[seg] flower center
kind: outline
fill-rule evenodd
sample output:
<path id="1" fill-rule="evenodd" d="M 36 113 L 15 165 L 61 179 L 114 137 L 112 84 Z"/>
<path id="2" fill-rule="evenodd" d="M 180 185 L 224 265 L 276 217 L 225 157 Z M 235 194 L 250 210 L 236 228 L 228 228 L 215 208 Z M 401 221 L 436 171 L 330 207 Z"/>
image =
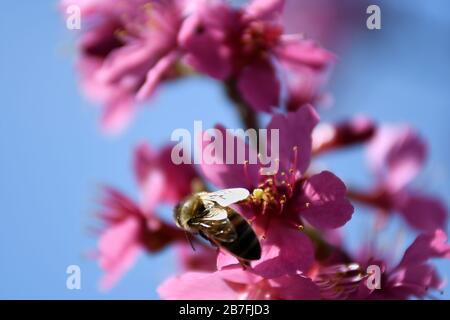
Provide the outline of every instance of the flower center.
<path id="1" fill-rule="evenodd" d="M 269 24 L 261 21 L 254 21 L 249 23 L 243 31 L 241 37 L 240 42 L 242 50 L 244 56 L 251 58 L 259 57 L 266 54 L 270 50 L 278 43 L 279 39 L 282 34 L 282 30 L 281 26 Z"/>
<path id="2" fill-rule="evenodd" d="M 299 174 L 298 170 L 296 168 L 298 156 L 298 146 L 293 146 L 292 151 L 293 156 L 288 166 L 284 168 L 289 168 L 287 171 L 282 169 L 269 175 L 262 175 L 260 171 L 258 180 L 261 181 L 252 193 L 251 198 L 252 205 L 256 208 L 255 212 L 263 215 L 270 214 L 281 214 L 286 203 L 294 194 L 294 189 L 298 180 Z M 279 158 L 274 160 L 279 162 Z"/>
<path id="3" fill-rule="evenodd" d="M 303 224 L 298 215 L 292 215 L 289 209 L 285 209 L 288 202 L 294 195 L 297 191 L 301 180 L 301 174 L 297 168 L 298 154 L 299 149 L 297 145 L 292 148 L 292 154 L 291 159 L 287 158 L 281 165 L 279 159 L 273 159 L 282 166 L 278 166 L 279 170 L 270 174 L 262 174 L 262 170 L 259 170 L 259 174 L 257 178 L 259 182 L 255 188 L 252 184 L 252 180 L 249 173 L 248 163 L 244 162 L 244 174 L 252 191 L 246 203 L 251 209 L 253 216 L 248 220 L 252 223 L 254 222 L 261 227 L 263 240 L 265 238 L 271 222 L 273 218 L 282 216 L 283 223 L 286 223 L 292 227 L 299 230 L 303 230 Z"/>

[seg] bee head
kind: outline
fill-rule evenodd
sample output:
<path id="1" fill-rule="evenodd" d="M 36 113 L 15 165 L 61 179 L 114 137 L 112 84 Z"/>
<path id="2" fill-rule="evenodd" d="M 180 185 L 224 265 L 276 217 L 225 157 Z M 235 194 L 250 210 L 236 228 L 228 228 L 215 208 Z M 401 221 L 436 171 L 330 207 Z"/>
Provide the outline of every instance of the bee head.
<path id="1" fill-rule="evenodd" d="M 181 212 L 183 204 L 183 202 L 181 202 L 174 207 L 173 212 L 173 216 L 177 226 L 181 228 L 183 227 L 180 220 L 181 216 Z"/>
<path id="2" fill-rule="evenodd" d="M 202 202 L 196 195 L 189 197 L 181 202 L 175 206 L 174 211 L 174 218 L 178 227 L 189 230 L 189 221 L 194 217 L 196 217 L 204 211 L 204 206 Z"/>

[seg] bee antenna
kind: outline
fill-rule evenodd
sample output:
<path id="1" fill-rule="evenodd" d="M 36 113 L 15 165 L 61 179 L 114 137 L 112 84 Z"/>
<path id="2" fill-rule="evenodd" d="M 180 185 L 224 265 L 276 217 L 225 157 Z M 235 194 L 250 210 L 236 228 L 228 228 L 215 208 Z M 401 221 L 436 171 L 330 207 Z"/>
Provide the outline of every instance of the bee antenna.
<path id="1" fill-rule="evenodd" d="M 194 253 L 196 250 L 193 243 L 191 238 L 189 232 L 185 231 L 186 238 L 190 244 L 192 249 L 193 249 Z"/>

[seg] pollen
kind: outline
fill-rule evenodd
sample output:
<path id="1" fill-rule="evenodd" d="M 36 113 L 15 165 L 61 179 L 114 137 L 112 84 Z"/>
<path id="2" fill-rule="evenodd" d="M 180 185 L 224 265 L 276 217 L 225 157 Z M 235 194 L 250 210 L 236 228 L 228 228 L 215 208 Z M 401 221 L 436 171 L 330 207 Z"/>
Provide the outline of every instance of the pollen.
<path id="1" fill-rule="evenodd" d="M 261 201 L 262 200 L 264 195 L 264 191 L 262 189 L 258 188 L 254 189 L 252 193 L 254 198 Z"/>
<path id="2" fill-rule="evenodd" d="M 252 200 L 253 209 L 261 215 L 272 214 L 280 214 L 284 211 L 289 200 L 293 196 L 296 189 L 298 175 L 299 173 L 297 169 L 297 158 L 299 147 L 294 145 L 292 148 L 293 152 L 289 163 L 285 163 L 285 167 L 280 167 L 280 158 L 275 158 L 274 160 L 278 168 L 276 172 L 266 173 L 262 174 L 260 169 L 259 183 L 252 193 L 251 202 Z M 247 167 L 248 161 L 244 161 L 244 173 L 248 176 Z M 260 153 L 257 157 L 261 157 Z"/>

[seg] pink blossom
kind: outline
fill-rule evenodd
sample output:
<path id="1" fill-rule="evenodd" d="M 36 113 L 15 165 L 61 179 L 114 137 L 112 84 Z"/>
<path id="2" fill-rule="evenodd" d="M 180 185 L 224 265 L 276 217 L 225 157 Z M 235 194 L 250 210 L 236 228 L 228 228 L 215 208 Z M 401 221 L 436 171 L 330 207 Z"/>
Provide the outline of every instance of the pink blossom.
<path id="1" fill-rule="evenodd" d="M 78 60 L 78 64 L 81 75 L 81 85 L 89 97 L 103 106 L 102 127 L 107 132 L 117 132 L 124 128 L 133 116 L 139 102 L 151 96 L 160 82 L 176 76 L 174 65 L 178 59 L 177 35 L 183 18 L 185 7 L 185 0 L 121 0 L 112 2 L 103 0 L 68 0 L 63 2 L 63 7 L 73 4 L 80 6 L 83 19 L 83 31 L 80 37 L 79 46 L 80 55 Z"/>
<path id="2" fill-rule="evenodd" d="M 186 58 L 191 65 L 201 72 L 236 86 L 244 100 L 257 111 L 270 112 L 272 107 L 280 105 L 280 80 L 274 60 L 278 61 L 280 65 L 287 73 L 296 74 L 296 82 L 292 82 L 289 87 L 292 97 L 296 96 L 298 90 L 306 91 L 305 81 L 309 79 L 315 79 L 308 84 L 314 84 L 314 88 L 310 87 L 311 95 L 315 96 L 316 81 L 320 83 L 318 75 L 322 73 L 332 60 L 333 56 L 310 40 L 305 40 L 300 37 L 283 35 L 283 27 L 279 20 L 284 4 L 284 0 L 255 0 L 243 8 L 233 8 L 224 1 L 213 1 L 203 6 L 186 20 L 180 32 L 179 40 L 180 44 L 187 54 Z M 300 83 L 298 77 L 302 77 L 306 80 Z M 303 103 L 309 101 L 297 101 Z M 301 106 L 297 105 L 293 110 Z"/>
<path id="3" fill-rule="evenodd" d="M 447 210 L 442 200 L 411 187 L 411 183 L 424 166 L 427 152 L 425 143 L 416 132 L 407 127 L 384 127 L 378 130 L 377 134 L 368 147 L 368 158 L 370 166 L 376 177 L 377 181 L 375 187 L 369 192 L 355 192 L 354 199 L 374 205 L 384 213 L 399 212 L 410 226 L 420 231 L 431 232 L 436 229 L 445 227 L 447 220 Z"/>
<path id="4" fill-rule="evenodd" d="M 81 8 L 82 30 L 77 41 L 79 54 L 77 62 L 81 85 L 85 93 L 102 108 L 101 127 L 110 134 L 120 131 L 129 123 L 142 103 L 150 99 L 163 83 L 190 74 L 194 70 L 220 81 L 248 128 L 256 126 L 262 112 L 273 113 L 268 125 L 268 139 L 258 151 L 253 143 L 265 140 L 262 136 L 249 143 L 220 125 L 215 126 L 223 139 L 205 142 L 201 136 L 202 162 L 199 169 L 190 164 L 175 165 L 171 157 L 172 145 L 154 148 L 142 142 L 133 152 L 133 169 L 137 183 L 139 198 L 135 201 L 112 187 L 104 187 L 98 216 L 102 223 L 96 257 L 104 273 L 99 286 L 108 290 L 133 266 L 141 252 L 155 254 L 171 246 L 175 248 L 180 275 L 168 279 L 157 289 L 163 299 L 398 299 L 433 297 L 431 290 L 442 290 L 444 283 L 429 260 L 437 258 L 450 259 L 450 246 L 444 231 L 447 221 L 447 210 L 443 201 L 412 185 L 426 162 L 427 146 L 415 131 L 407 127 L 379 127 L 370 119 L 358 116 L 333 124 L 319 124 L 319 116 L 313 107 L 326 100 L 323 90 L 335 56 L 302 34 L 286 34 L 293 15 L 285 11 L 285 0 L 251 0 L 241 6 L 234 6 L 224 0 L 61 0 L 63 9 L 73 4 Z M 166 221 L 157 211 L 161 205 L 174 206 L 190 195 L 211 188 L 225 189 L 237 187 L 249 189 L 247 199 L 230 205 L 248 220 L 261 243 L 261 259 L 245 262 L 219 248 L 215 248 Z M 400 258 L 391 250 L 377 250 L 373 241 L 353 252 L 345 246 L 338 229 L 351 219 L 354 209 L 348 198 L 373 207 L 383 222 L 393 214 L 399 213 L 409 225 L 421 232 Z M 355 146 L 368 143 L 368 163 L 376 182 L 366 190 L 347 188 L 343 181 L 329 171 L 318 171 L 311 163 L 314 156 Z M 308 6 L 296 19 L 309 25 L 311 13 L 316 34 L 324 39 L 340 41 L 349 24 L 337 22 L 333 10 L 341 16 L 343 11 L 323 7 L 326 0 Z M 378 266 L 381 272 L 381 289 L 371 289 L 368 285 L 370 266 Z M 219 141 L 234 144 L 234 150 L 214 149 Z M 276 165 L 269 173 L 264 153 L 270 154 Z M 247 162 L 242 163 L 237 149 L 245 146 Z M 361 6 L 343 1 L 342 8 L 353 9 Z M 272 129 L 279 131 L 279 140 L 272 141 Z M 354 22 L 353 10 L 349 10 L 348 22 Z M 284 107 L 283 114 L 275 111 L 277 106 Z M 295 6 L 307 6 L 301 0 Z"/>
<path id="5" fill-rule="evenodd" d="M 299 275 L 292 275 L 269 279 L 263 278 L 244 271 L 239 268 L 230 268 L 232 269 L 218 271 L 211 273 L 190 272 L 174 277 L 168 279 L 158 288 L 158 292 L 163 299 L 174 300 L 182 299 L 203 300 L 217 299 L 230 300 L 256 300 L 281 299 L 285 300 L 308 299 L 317 299 L 320 297 L 318 289 L 309 278 Z"/>
<path id="6" fill-rule="evenodd" d="M 308 270 L 314 261 L 314 251 L 309 238 L 301 230 L 305 220 L 319 229 L 336 228 L 345 224 L 350 219 L 354 208 L 346 198 L 346 188 L 342 181 L 330 172 L 326 171 L 310 176 L 305 175 L 311 157 L 311 133 L 318 120 L 318 116 L 311 106 L 304 106 L 296 112 L 286 115 L 274 115 L 267 129 L 279 129 L 279 171 L 268 175 L 259 175 L 260 164 L 212 164 L 212 158 L 202 164 L 202 169 L 205 176 L 219 188 L 244 187 L 252 192 L 251 198 L 241 210 L 251 221 L 256 232 L 262 236 L 262 258 L 252 263 L 252 269 L 255 273 L 271 278 Z M 218 268 L 222 269 L 228 265 L 237 263 L 236 259 L 222 252 L 218 259 Z M 256 152 L 249 147 L 249 152 Z"/>
<path id="7" fill-rule="evenodd" d="M 133 117 L 139 104 L 150 97 L 162 81 L 182 76 L 182 72 L 176 66 L 183 58 L 200 72 L 225 81 L 229 85 L 236 86 L 244 100 L 254 109 L 268 112 L 280 102 L 280 80 L 276 66 L 277 62 L 285 72 L 289 95 L 287 103 L 291 111 L 303 104 L 318 99 L 317 89 L 325 80 L 324 71 L 333 59 L 331 54 L 317 46 L 314 42 L 295 36 L 282 35 L 282 26 L 279 19 L 285 1 L 278 0 L 255 0 L 244 8 L 233 8 L 224 1 L 148 0 L 120 0 L 113 3 L 103 0 L 67 0 L 62 2 L 64 8 L 72 4 L 80 5 L 84 26 L 79 41 L 79 53 L 78 66 L 81 76 L 81 86 L 89 97 L 103 106 L 102 127 L 107 132 L 114 133 L 123 129 Z"/>
<path id="8" fill-rule="evenodd" d="M 319 257 L 314 266 L 307 274 L 300 274 L 286 275 L 274 278 L 266 278 L 236 266 L 227 266 L 216 272 L 189 272 L 167 279 L 157 290 L 163 299 L 263 299 L 407 299 L 412 297 L 421 298 L 427 297 L 431 294 L 429 290 L 440 290 L 443 284 L 433 267 L 428 263 L 431 258 L 450 258 L 450 246 L 447 242 L 447 235 L 441 230 L 437 230 L 433 233 L 422 234 L 408 247 L 399 263 L 395 266 L 390 266 L 391 259 L 385 261 L 380 253 L 363 251 L 358 254 L 345 253 L 345 249 L 337 247 L 329 247 L 327 258 Z M 366 268 L 370 265 L 376 265 L 380 267 L 381 273 L 380 289 L 369 289 L 367 283 L 369 275 Z M 326 243 L 317 244 L 318 249 Z"/>
<path id="9" fill-rule="evenodd" d="M 99 264 L 105 273 L 99 286 L 103 289 L 109 289 L 114 286 L 124 273 L 125 273 L 133 266 L 139 253 L 144 250 L 151 252 L 155 252 L 159 251 L 171 243 L 184 238 L 184 234 L 179 230 L 167 224 L 160 219 L 151 211 L 143 211 L 131 200 L 115 189 L 110 188 L 106 188 L 104 197 L 102 202 L 103 206 L 102 210 L 99 216 L 104 223 L 105 227 L 100 236 L 98 243 L 98 254 Z"/>
<path id="10" fill-rule="evenodd" d="M 328 72 L 317 70 L 308 66 L 297 64 L 299 63 L 288 61 L 281 61 L 282 76 L 287 88 L 286 109 L 290 111 L 296 111 L 299 107 L 309 103 L 315 106 L 330 106 L 332 101 L 332 100 L 328 94 L 323 92 L 323 89 L 328 80 Z M 312 41 L 310 45 L 315 45 Z M 304 41 L 306 45 L 309 42 Z"/>
<path id="11" fill-rule="evenodd" d="M 137 182 L 138 182 L 141 195 L 142 204 L 144 208 L 154 208 L 160 203 L 174 205 L 181 201 L 182 199 L 196 191 L 197 184 L 200 184 L 200 179 L 193 165 L 185 164 L 175 165 L 171 158 L 172 145 L 167 145 L 158 150 L 153 150 L 147 143 L 141 143 L 135 148 L 134 155 L 134 170 Z"/>
<path id="12" fill-rule="evenodd" d="M 426 160 L 427 152 L 427 146 L 421 137 L 412 129 L 408 127 L 389 127 L 385 126 L 380 128 L 368 148 L 368 158 L 370 167 L 376 175 L 378 182 L 391 192 L 396 192 L 402 189 L 415 178 L 422 168 Z"/>
<path id="13" fill-rule="evenodd" d="M 399 263 L 395 266 L 392 262 L 396 258 L 392 256 L 392 252 L 373 251 L 373 245 L 369 243 L 367 247 L 363 247 L 357 254 L 348 252 L 340 246 L 333 246 L 328 248 L 326 257 L 321 257 L 308 275 L 318 287 L 322 298 L 327 299 L 407 299 L 412 297 L 423 298 L 430 295 L 430 290 L 441 290 L 443 283 L 433 266 L 428 263 L 431 258 L 450 258 L 450 246 L 447 242 L 447 236 L 441 229 L 430 233 L 419 235 L 413 243 L 408 247 Z M 367 270 L 367 266 L 379 266 L 381 273 L 379 288 L 370 289 L 367 283 L 370 279 Z"/>
<path id="14" fill-rule="evenodd" d="M 143 251 L 154 252 L 159 251 L 168 245 L 180 240 L 184 245 L 186 240 L 184 232 L 173 225 L 165 223 L 154 211 L 159 204 L 166 203 L 174 204 L 193 192 L 191 188 L 197 176 L 193 167 L 189 165 L 183 165 L 177 166 L 172 163 L 170 157 L 171 146 L 164 147 L 160 150 L 153 150 L 146 144 L 142 143 L 136 147 L 133 163 L 141 197 L 139 205 L 121 193 L 111 188 L 106 188 L 100 217 L 106 226 L 100 237 L 98 246 L 100 267 L 105 271 L 105 276 L 101 282 L 101 287 L 105 289 L 112 287 L 119 279 L 134 263 L 139 252 Z M 181 257 L 182 260 L 188 261 L 188 257 Z M 192 263 L 192 268 L 196 267 Z"/>
<path id="15" fill-rule="evenodd" d="M 447 242 L 447 236 L 443 230 L 436 230 L 431 233 L 419 235 L 411 245 L 406 250 L 400 262 L 393 268 L 387 268 L 382 277 L 381 289 L 370 292 L 368 298 L 375 299 L 407 299 L 413 296 L 417 298 L 422 298 L 426 297 L 430 294 L 430 290 L 441 290 L 444 283 L 439 277 L 434 267 L 429 263 L 429 259 L 438 258 L 450 259 L 450 246 Z M 360 298 L 363 291 L 359 291 Z"/>

